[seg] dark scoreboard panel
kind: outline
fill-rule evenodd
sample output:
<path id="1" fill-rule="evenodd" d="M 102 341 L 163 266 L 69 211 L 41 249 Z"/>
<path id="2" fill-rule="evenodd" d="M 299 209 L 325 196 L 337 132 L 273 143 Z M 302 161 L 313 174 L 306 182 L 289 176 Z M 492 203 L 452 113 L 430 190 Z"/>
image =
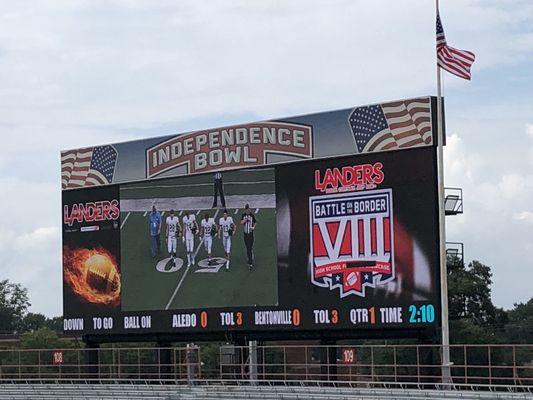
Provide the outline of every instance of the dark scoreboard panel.
<path id="1" fill-rule="evenodd" d="M 305 161 L 222 173 L 226 207 L 213 208 L 213 174 L 207 174 L 63 191 L 63 243 L 64 331 L 94 335 L 129 334 L 225 334 L 232 332 L 296 333 L 354 335 L 361 331 L 378 336 L 384 331 L 411 332 L 433 329 L 439 324 L 438 222 L 435 147 L 423 147 L 406 150 Z"/>

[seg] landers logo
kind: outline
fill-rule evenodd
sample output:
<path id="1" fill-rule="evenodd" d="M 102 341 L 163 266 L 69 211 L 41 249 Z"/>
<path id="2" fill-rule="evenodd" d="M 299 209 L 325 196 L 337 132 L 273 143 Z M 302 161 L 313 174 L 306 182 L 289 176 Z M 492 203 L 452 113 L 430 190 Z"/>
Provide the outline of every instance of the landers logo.
<path id="1" fill-rule="evenodd" d="M 112 221 L 117 220 L 120 216 L 119 200 L 114 199 L 110 201 L 106 200 L 102 201 L 82 203 L 76 203 L 71 206 L 69 210 L 69 205 L 64 205 L 63 216 L 64 224 L 71 226 L 74 222 L 81 223 L 97 222 L 109 220 Z"/>
<path id="2" fill-rule="evenodd" d="M 332 193 L 350 191 L 369 189 L 373 189 L 384 180 L 384 174 L 382 170 L 383 164 L 379 162 L 372 164 L 363 164 L 359 165 L 342 167 L 341 169 L 335 167 L 334 169 L 327 168 L 323 176 L 320 170 L 315 170 L 315 189 L 327 193 Z"/>
<path id="3" fill-rule="evenodd" d="M 384 189 L 361 192 L 314 196 L 309 198 L 310 214 L 310 238 L 311 280 L 314 285 L 331 289 L 339 288 L 341 298 L 353 294 L 365 298 L 365 288 L 387 284 L 394 279 L 394 258 L 392 196 L 392 189 Z"/>
<path id="4" fill-rule="evenodd" d="M 185 165 L 189 174 L 195 173 L 266 164 L 268 154 L 279 154 L 293 156 L 300 158 L 312 158 L 313 154 L 312 141 L 312 131 L 311 127 L 303 125 L 278 122 L 261 122 L 252 124 L 240 125 L 213 131 L 203 131 L 180 135 L 147 149 L 146 154 L 147 168 L 146 173 L 147 179 L 179 166 Z"/>

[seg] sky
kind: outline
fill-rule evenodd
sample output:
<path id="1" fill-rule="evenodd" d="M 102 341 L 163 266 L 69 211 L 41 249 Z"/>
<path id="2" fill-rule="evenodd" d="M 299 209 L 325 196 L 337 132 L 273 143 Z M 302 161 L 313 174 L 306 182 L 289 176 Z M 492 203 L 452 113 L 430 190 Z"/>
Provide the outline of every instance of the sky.
<path id="1" fill-rule="evenodd" d="M 276 1 L 272 0 L 176 1 L 136 0 L 108 1 L 86 0 L 14 1 L 0 0 L 0 278 L 27 286 L 33 311 L 53 316 L 62 314 L 60 168 L 60 150 L 315 112 L 436 93 L 434 2 L 426 0 L 373 0 Z M 445 73 L 442 80 L 446 109 L 447 143 L 445 151 L 445 185 L 464 188 L 464 215 L 447 218 L 447 240 L 465 243 L 465 261 L 479 260 L 493 267 L 493 302 L 506 309 L 531 297 L 533 238 L 533 2 L 529 0 L 441 0 L 441 17 L 449 45 L 476 52 L 471 83 Z"/>

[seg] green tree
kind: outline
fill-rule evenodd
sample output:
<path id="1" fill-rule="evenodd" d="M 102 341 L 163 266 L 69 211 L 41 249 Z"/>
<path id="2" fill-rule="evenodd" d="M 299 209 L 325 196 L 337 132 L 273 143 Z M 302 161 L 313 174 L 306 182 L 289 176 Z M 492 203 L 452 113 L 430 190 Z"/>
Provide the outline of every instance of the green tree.
<path id="1" fill-rule="evenodd" d="M 205 377 L 212 378 L 218 376 L 220 367 L 219 363 L 220 359 L 220 347 L 223 343 L 217 342 L 202 344 L 201 350 L 201 354 L 202 370 Z"/>
<path id="2" fill-rule="evenodd" d="M 472 319 L 465 318 L 463 319 L 450 320 L 450 342 L 457 344 L 480 344 L 495 343 L 495 338 L 491 331 L 479 325 Z"/>
<path id="3" fill-rule="evenodd" d="M 44 326 L 55 331 L 59 333 L 63 333 L 63 317 L 61 316 L 55 316 L 57 317 L 48 318 L 46 319 L 45 324 Z"/>
<path id="4" fill-rule="evenodd" d="M 46 327 L 44 327 L 39 329 L 32 332 L 25 333 L 21 335 L 20 343 L 20 347 L 26 349 L 46 349 L 67 348 L 72 346 L 68 341 L 61 339 L 58 335 L 58 333 Z"/>
<path id="5" fill-rule="evenodd" d="M 453 257 L 448 257 L 447 263 L 448 269 L 448 289 L 450 332 L 450 339 L 452 343 L 500 343 L 505 341 L 504 333 L 508 318 L 508 312 L 500 308 L 495 307 L 491 299 L 492 272 L 490 267 L 478 261 L 472 261 L 466 267 L 460 259 Z"/>
<path id="6" fill-rule="evenodd" d="M 21 333 L 32 332 L 37 330 L 45 326 L 47 319 L 43 314 L 37 313 L 28 312 L 21 320 L 19 326 L 19 332 Z"/>
<path id="7" fill-rule="evenodd" d="M 474 325 L 494 324 L 497 313 L 496 307 L 492 304 L 491 295 L 492 273 L 489 266 L 485 265 L 478 261 L 473 261 L 466 267 L 461 263 L 453 262 L 452 264 L 448 259 L 448 284 L 449 316 L 450 320 L 468 319 L 473 321 Z"/>
<path id="8" fill-rule="evenodd" d="M 514 304 L 514 308 L 507 313 L 508 317 L 508 321 L 505 328 L 505 335 L 507 343 L 514 343 L 529 344 L 533 343 L 533 297 L 526 304 L 522 303 Z"/>
<path id="9" fill-rule="evenodd" d="M 22 321 L 25 316 L 30 305 L 26 288 L 17 283 L 13 283 L 6 279 L 0 281 L 0 332 L 5 333 L 16 333 L 20 331 Z"/>

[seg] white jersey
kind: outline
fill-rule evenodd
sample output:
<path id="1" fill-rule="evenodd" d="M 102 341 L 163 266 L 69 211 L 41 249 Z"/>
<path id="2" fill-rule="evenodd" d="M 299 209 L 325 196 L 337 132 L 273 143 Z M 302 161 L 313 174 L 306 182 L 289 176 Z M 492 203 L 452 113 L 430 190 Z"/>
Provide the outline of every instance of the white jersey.
<path id="1" fill-rule="evenodd" d="M 168 228 L 168 236 L 169 238 L 173 238 L 177 237 L 178 233 L 178 228 L 179 220 L 177 216 L 172 217 L 168 216 L 166 219 L 166 224 Z"/>
<path id="2" fill-rule="evenodd" d="M 202 219 L 201 224 L 202 229 L 203 227 L 203 237 L 210 237 L 213 235 L 215 227 L 215 222 L 213 218 L 209 218 L 208 220 Z"/>
<path id="3" fill-rule="evenodd" d="M 231 216 L 226 217 L 228 218 L 221 217 L 219 221 L 219 226 L 220 224 L 223 234 L 224 238 L 225 237 L 229 236 L 228 230 L 229 231 L 232 225 L 234 225 L 234 222 Z"/>
<path id="4" fill-rule="evenodd" d="M 196 225 L 195 215 L 188 215 L 184 217 L 183 218 L 183 222 L 184 226 L 183 227 L 184 231 L 185 239 L 189 240 L 194 238 L 194 235 L 192 230 L 194 225 L 195 227 Z"/>

